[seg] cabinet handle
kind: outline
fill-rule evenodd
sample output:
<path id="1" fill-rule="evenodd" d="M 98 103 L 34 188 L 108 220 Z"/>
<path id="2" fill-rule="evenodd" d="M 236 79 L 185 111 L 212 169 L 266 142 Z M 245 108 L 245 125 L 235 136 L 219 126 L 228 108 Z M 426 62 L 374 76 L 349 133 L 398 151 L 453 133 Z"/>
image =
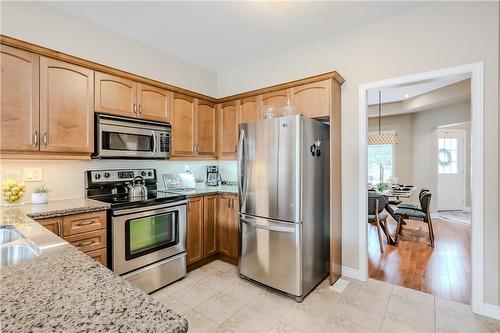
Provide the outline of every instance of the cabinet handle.
<path id="1" fill-rule="evenodd" d="M 237 145 L 233 146 L 235 147 L 234 150 L 236 153 L 238 149 L 238 146 Z"/>
<path id="2" fill-rule="evenodd" d="M 38 145 L 38 134 L 37 130 L 34 130 L 33 135 L 33 147 L 35 147 L 35 149 Z"/>
<path id="3" fill-rule="evenodd" d="M 189 212 L 191 209 L 191 207 L 189 206 L 191 206 L 189 202 L 187 202 L 187 208 Z"/>
<path id="4" fill-rule="evenodd" d="M 142 105 L 139 105 L 139 110 L 138 108 L 139 111 L 138 112 L 140 116 L 142 113 Z"/>
<path id="5" fill-rule="evenodd" d="M 199 153 L 199 146 L 200 145 L 196 144 L 196 153 Z"/>
<path id="6" fill-rule="evenodd" d="M 77 226 L 85 226 L 93 224 L 97 221 L 94 220 L 89 220 L 91 221 L 80 222 L 75 225 Z"/>
<path id="7" fill-rule="evenodd" d="M 62 236 L 61 224 L 60 221 L 57 221 L 56 226 L 57 224 L 57 234 L 58 236 Z"/>
<path id="8" fill-rule="evenodd" d="M 80 247 L 90 245 L 94 243 L 96 241 L 92 240 L 88 240 L 90 241 L 84 241 L 76 244 L 76 247 Z"/>
<path id="9" fill-rule="evenodd" d="M 47 138 L 48 136 L 46 131 L 44 131 L 42 141 L 43 139 L 42 144 L 42 145 L 44 148 L 47 147 Z"/>
<path id="10" fill-rule="evenodd" d="M 135 116 L 137 113 L 137 106 L 134 102 L 133 107 L 133 112 Z"/>

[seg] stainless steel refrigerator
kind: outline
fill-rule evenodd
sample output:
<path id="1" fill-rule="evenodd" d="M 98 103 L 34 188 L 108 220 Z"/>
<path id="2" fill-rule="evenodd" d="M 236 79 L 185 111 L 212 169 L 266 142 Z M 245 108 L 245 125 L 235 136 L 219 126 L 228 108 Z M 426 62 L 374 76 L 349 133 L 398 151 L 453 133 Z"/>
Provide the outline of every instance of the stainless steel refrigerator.
<path id="1" fill-rule="evenodd" d="M 239 256 L 239 268 L 240 276 L 286 294 L 300 301 L 329 274 L 329 265 L 329 126 L 321 122 L 295 115 L 244 123 L 239 126 L 238 175 L 240 205 L 239 224 L 240 247 Z"/>

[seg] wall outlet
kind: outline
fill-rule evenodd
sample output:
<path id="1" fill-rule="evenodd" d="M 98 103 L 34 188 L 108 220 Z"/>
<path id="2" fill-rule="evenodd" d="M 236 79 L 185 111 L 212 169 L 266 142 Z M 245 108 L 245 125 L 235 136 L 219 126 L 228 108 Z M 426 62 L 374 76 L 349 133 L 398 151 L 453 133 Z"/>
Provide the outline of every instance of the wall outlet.
<path id="1" fill-rule="evenodd" d="M 190 169 L 189 165 L 185 165 L 184 169 L 185 173 L 190 173 Z"/>
<path id="2" fill-rule="evenodd" d="M 24 181 L 29 182 L 35 182 L 42 181 L 42 168 L 24 168 L 23 171 L 23 177 Z"/>

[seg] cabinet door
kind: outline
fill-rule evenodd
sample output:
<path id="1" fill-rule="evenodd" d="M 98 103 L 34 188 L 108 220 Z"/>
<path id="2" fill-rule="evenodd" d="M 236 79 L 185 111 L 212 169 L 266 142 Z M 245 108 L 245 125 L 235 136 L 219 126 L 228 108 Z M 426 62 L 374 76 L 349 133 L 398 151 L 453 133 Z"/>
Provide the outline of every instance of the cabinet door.
<path id="1" fill-rule="evenodd" d="M 37 151 L 39 147 L 39 58 L 37 55 L 3 45 L 0 45 L 0 52 L 1 76 L 0 80 L 1 102 L 1 109 L 0 120 L 1 124 L 0 145 L 0 150 Z"/>
<path id="2" fill-rule="evenodd" d="M 40 151 L 90 153 L 94 150 L 93 141 L 94 137 L 93 90 L 94 74 L 93 70 L 45 57 L 40 57 L 40 136 L 41 140 Z"/>
<path id="3" fill-rule="evenodd" d="M 97 112 L 123 116 L 130 117 L 135 117 L 137 112 L 136 97 L 136 83 L 131 80 L 95 71 L 95 111 Z"/>
<path id="4" fill-rule="evenodd" d="M 204 216 L 203 207 L 203 198 L 202 196 L 196 197 L 188 199 L 187 210 L 188 208 L 187 219 L 187 242 L 186 246 L 187 250 L 187 263 L 188 265 L 203 259 L 203 214 Z"/>
<path id="5" fill-rule="evenodd" d="M 261 102 L 262 106 L 269 106 L 271 105 L 275 107 L 280 111 L 281 108 L 287 105 L 287 103 L 289 96 L 289 90 L 281 90 L 279 91 L 278 91 L 267 93 L 261 95 Z"/>
<path id="6" fill-rule="evenodd" d="M 238 200 L 237 196 L 231 195 L 219 195 L 218 200 L 218 221 L 217 225 L 218 235 L 218 243 L 219 253 L 229 257 L 236 258 L 238 257 L 238 237 L 239 239 L 238 230 Z"/>
<path id="7" fill-rule="evenodd" d="M 238 258 L 239 252 L 239 203 L 238 196 L 232 196 L 231 210 L 229 213 L 230 236 L 231 244 L 231 257 Z"/>
<path id="8" fill-rule="evenodd" d="M 298 108 L 298 112 L 309 118 L 322 117 L 326 117 L 330 115 L 331 101 L 331 80 L 323 80 L 325 81 L 316 82 L 291 88 L 291 103 Z"/>
<path id="9" fill-rule="evenodd" d="M 217 232 L 216 228 L 217 214 L 217 195 L 211 195 L 209 196 L 204 196 L 203 209 L 204 209 L 203 226 L 203 236 L 204 258 L 208 257 L 217 253 L 217 247 L 216 238 Z"/>
<path id="10" fill-rule="evenodd" d="M 259 105 L 257 96 L 253 96 L 255 97 L 251 97 L 245 98 L 240 101 L 239 112 L 239 124 L 251 121 L 254 121 L 259 119 Z"/>
<path id="11" fill-rule="evenodd" d="M 219 151 L 220 157 L 232 158 L 236 158 L 237 147 L 238 141 L 237 126 L 238 122 L 237 118 L 237 107 L 236 100 L 232 102 L 228 102 L 221 104 L 220 109 L 220 124 L 219 129 L 220 145 L 220 149 Z"/>
<path id="12" fill-rule="evenodd" d="M 140 83 L 137 83 L 137 101 L 138 107 L 137 112 L 138 118 L 156 121 L 168 122 L 169 117 L 168 111 L 169 107 L 169 91 L 159 88 Z"/>
<path id="13" fill-rule="evenodd" d="M 62 217 L 57 217 L 53 218 L 37 219 L 36 221 L 43 226 L 55 234 L 62 237 Z"/>
<path id="14" fill-rule="evenodd" d="M 216 153 L 216 109 L 214 104 L 203 100 L 199 100 L 197 110 L 197 136 L 196 151 L 198 155 L 203 156 L 211 156 L 215 157 Z"/>
<path id="15" fill-rule="evenodd" d="M 172 128 L 172 155 L 177 156 L 190 156 L 194 155 L 195 121 L 195 103 L 193 98 L 182 94 L 174 93 L 172 100 L 171 116 Z"/>

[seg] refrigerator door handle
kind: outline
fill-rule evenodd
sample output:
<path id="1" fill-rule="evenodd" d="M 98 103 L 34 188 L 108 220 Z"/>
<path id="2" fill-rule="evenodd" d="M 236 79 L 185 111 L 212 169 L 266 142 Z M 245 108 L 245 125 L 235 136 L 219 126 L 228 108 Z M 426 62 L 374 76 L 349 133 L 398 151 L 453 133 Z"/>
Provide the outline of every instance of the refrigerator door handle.
<path id="1" fill-rule="evenodd" d="M 241 216 L 241 220 L 243 224 L 244 223 L 254 227 L 255 228 L 259 229 L 263 229 L 271 231 L 281 232 L 294 233 L 296 230 L 296 225 L 292 223 L 288 223 L 284 222 L 284 223 L 273 222 L 266 220 L 266 224 L 258 223 L 259 219 L 257 218 L 252 218 L 245 216 Z M 290 224 L 290 226 L 283 226 L 287 224 Z"/>
<path id="2" fill-rule="evenodd" d="M 240 135 L 238 147 L 238 184 L 240 196 L 240 210 L 244 209 L 245 205 L 246 191 L 245 181 L 246 183 L 246 167 L 244 159 L 245 155 L 244 154 L 244 141 L 245 133 L 244 129 L 240 129 Z"/>

